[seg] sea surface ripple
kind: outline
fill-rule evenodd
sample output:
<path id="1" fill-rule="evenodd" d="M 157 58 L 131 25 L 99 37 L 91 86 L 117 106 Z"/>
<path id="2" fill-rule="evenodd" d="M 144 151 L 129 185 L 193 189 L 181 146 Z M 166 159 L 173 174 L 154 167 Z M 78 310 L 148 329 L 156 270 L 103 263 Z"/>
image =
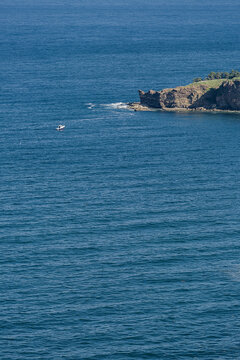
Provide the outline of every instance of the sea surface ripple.
<path id="1" fill-rule="evenodd" d="M 157 89 L 184 84 L 211 71 L 228 71 L 239 66 L 239 4 L 233 0 L 227 3 L 215 0 L 168 2 L 139 0 L 130 2 L 61 0 L 34 2 L 27 0 L 2 0 L 0 37 L 1 45 L 0 62 L 2 67 L 0 110 L 1 123 L 0 146 L 0 201 L 1 205 L 0 222 L 0 346 L 1 360 L 67 360 L 192 359 L 210 360 L 240 359 L 239 333 L 240 261 L 240 191 L 240 115 L 220 114 L 134 112 L 126 109 L 125 102 L 137 100 L 137 89 Z M 57 124 L 66 124 L 63 132 L 56 131 Z"/>

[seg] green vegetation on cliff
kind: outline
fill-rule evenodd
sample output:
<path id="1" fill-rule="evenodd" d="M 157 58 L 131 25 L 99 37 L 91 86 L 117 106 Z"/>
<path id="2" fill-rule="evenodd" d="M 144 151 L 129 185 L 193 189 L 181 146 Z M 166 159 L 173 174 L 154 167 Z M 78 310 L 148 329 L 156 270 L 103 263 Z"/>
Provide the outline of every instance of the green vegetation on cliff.
<path id="1" fill-rule="evenodd" d="M 237 70 L 232 70 L 230 73 L 226 72 L 211 72 L 203 79 L 200 77 L 196 77 L 198 78 L 193 79 L 193 82 L 200 82 L 210 80 L 218 80 L 222 79 L 224 80 L 231 79 L 235 79 L 240 77 L 240 72 Z"/>
<path id="2" fill-rule="evenodd" d="M 240 76 L 229 79 L 230 78 L 226 79 L 227 78 L 221 79 L 214 79 L 212 80 L 206 79 L 199 81 L 196 82 L 196 81 L 186 86 L 196 86 L 207 85 L 207 88 L 210 89 L 215 89 L 219 87 L 225 82 L 230 80 L 231 81 L 240 80 Z"/>
<path id="3" fill-rule="evenodd" d="M 194 82 L 186 86 L 190 87 L 188 86 L 193 86 L 194 88 L 194 86 L 198 87 L 202 85 L 204 86 L 207 85 L 207 88 L 205 89 L 218 88 L 224 81 L 225 83 L 226 79 L 216 79 L 214 80 L 203 80 L 196 82 Z"/>

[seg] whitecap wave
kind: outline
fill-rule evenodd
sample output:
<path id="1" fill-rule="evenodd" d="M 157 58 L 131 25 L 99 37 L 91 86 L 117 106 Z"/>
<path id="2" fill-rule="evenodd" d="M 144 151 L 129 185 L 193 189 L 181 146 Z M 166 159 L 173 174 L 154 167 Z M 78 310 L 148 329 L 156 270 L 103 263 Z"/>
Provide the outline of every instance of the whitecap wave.
<path id="1" fill-rule="evenodd" d="M 87 109 L 93 109 L 96 105 L 92 103 L 88 103 L 85 105 L 89 108 Z"/>
<path id="2" fill-rule="evenodd" d="M 101 105 L 105 107 L 107 108 L 116 109 L 128 109 L 128 107 L 127 103 L 121 102 L 115 102 L 117 103 L 103 104 Z"/>

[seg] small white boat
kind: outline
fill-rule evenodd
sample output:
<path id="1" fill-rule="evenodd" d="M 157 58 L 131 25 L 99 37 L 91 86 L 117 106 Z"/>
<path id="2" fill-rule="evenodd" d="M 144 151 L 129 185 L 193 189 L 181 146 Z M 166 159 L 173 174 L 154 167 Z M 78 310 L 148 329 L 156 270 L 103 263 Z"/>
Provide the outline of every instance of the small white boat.
<path id="1" fill-rule="evenodd" d="M 60 125 L 62 124 L 58 125 L 59 126 L 55 129 L 58 131 L 60 131 L 64 130 L 65 126 L 66 125 Z"/>

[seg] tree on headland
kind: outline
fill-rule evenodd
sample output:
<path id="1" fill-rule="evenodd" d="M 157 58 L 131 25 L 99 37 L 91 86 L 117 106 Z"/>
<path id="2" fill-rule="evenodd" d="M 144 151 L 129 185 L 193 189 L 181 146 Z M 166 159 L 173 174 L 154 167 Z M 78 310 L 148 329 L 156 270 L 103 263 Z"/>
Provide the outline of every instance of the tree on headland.
<path id="1" fill-rule="evenodd" d="M 232 70 L 230 74 L 229 75 L 230 80 L 231 79 L 235 77 L 239 77 L 240 76 L 240 72 L 236 70 Z"/>
<path id="2" fill-rule="evenodd" d="M 193 82 L 198 82 L 202 81 L 202 78 L 200 77 L 196 77 L 198 78 L 193 79 Z"/>
<path id="3" fill-rule="evenodd" d="M 232 79 L 238 77 L 240 77 L 240 72 L 237 70 L 231 70 L 231 72 L 211 72 L 203 79 L 205 80 L 209 80 L 224 79 Z M 193 83 L 194 82 L 204 81 L 203 80 L 201 77 L 196 77 L 198 78 L 193 79 Z"/>
<path id="4" fill-rule="evenodd" d="M 206 80 L 211 80 L 216 79 L 216 75 L 217 76 L 215 72 L 211 72 L 207 75 Z"/>
<path id="5" fill-rule="evenodd" d="M 229 77 L 229 73 L 227 72 L 222 72 L 222 78 L 224 79 L 228 79 Z"/>

